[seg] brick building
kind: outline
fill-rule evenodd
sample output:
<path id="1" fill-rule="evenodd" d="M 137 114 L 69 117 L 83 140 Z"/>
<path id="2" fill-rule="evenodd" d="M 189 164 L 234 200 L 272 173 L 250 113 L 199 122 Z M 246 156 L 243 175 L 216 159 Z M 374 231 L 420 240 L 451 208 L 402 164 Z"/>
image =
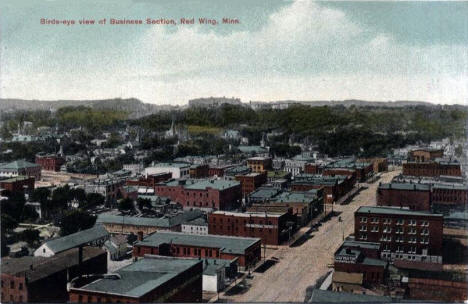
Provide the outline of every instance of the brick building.
<path id="1" fill-rule="evenodd" d="M 202 165 L 194 165 L 190 166 L 189 172 L 190 178 L 205 178 L 209 176 L 209 166 L 205 164 L 200 164 Z"/>
<path id="2" fill-rule="evenodd" d="M 207 210 L 230 210 L 236 208 L 240 203 L 242 195 L 240 183 L 236 181 L 218 180 L 206 180 L 172 180 L 168 182 L 159 184 L 155 188 L 155 192 L 160 196 L 167 197 L 180 204 L 185 208 L 197 208 Z"/>
<path id="3" fill-rule="evenodd" d="M 41 166 L 24 160 L 18 160 L 8 163 L 0 163 L 0 178 L 22 176 L 34 177 L 37 182 L 41 179 Z"/>
<path id="4" fill-rule="evenodd" d="M 68 278 L 71 279 L 83 274 L 100 274 L 107 272 L 107 253 L 99 248 L 89 247 L 82 247 L 69 250 L 50 257 L 39 257 L 27 256 L 19 258 L 2 258 L 1 281 L 1 300 L 3 303 L 8 302 L 30 302 L 35 303 L 60 302 L 64 303 L 68 301 L 67 284 Z"/>
<path id="5" fill-rule="evenodd" d="M 459 161 L 451 161 L 443 160 L 437 159 L 439 160 L 424 162 L 408 162 L 403 164 L 403 175 L 416 176 L 422 176 L 437 177 L 442 175 L 455 176 L 461 176 L 461 169 Z"/>
<path id="6" fill-rule="evenodd" d="M 226 166 L 221 166 L 209 167 L 208 175 L 211 177 L 222 177 L 225 175 L 225 171 L 231 168 L 233 166 L 229 165 L 224 165 Z"/>
<path id="7" fill-rule="evenodd" d="M 141 177 L 137 180 L 127 180 L 126 183 L 127 186 L 135 186 L 153 188 L 159 183 L 164 182 L 172 178 L 172 173 L 168 172 L 164 172 L 166 173 L 160 173 L 148 175 L 145 177 Z"/>
<path id="8" fill-rule="evenodd" d="M 199 235 L 174 232 L 156 232 L 146 237 L 134 244 L 133 256 L 141 257 L 147 254 L 152 254 L 168 256 L 183 257 L 217 258 L 230 260 L 238 257 L 239 265 L 245 268 L 253 267 L 261 258 L 261 239 L 257 238 L 252 238 L 214 235 Z"/>
<path id="9" fill-rule="evenodd" d="M 373 164 L 370 162 L 361 162 L 357 161 L 353 158 L 345 158 L 331 163 L 327 165 L 324 169 L 351 169 L 356 171 L 356 178 L 358 182 L 365 182 L 369 176 L 373 174 L 374 170 Z"/>
<path id="10" fill-rule="evenodd" d="M 424 148 L 419 149 L 413 150 L 408 153 L 408 159 L 409 161 L 420 162 L 425 162 L 437 159 L 438 158 L 442 158 L 444 155 L 444 150 L 442 149 Z"/>
<path id="11" fill-rule="evenodd" d="M 384 172 L 388 170 L 388 162 L 387 158 L 382 158 L 376 157 L 374 158 L 362 158 L 357 160 L 358 163 L 370 163 L 372 164 L 374 173 L 383 172 Z"/>
<path id="12" fill-rule="evenodd" d="M 61 166 L 65 164 L 65 160 L 62 156 L 55 154 L 50 154 L 40 153 L 36 155 L 35 159 L 35 163 L 41 166 L 42 170 L 51 171 L 56 171 L 56 172 L 60 171 Z"/>
<path id="13" fill-rule="evenodd" d="M 336 201 L 351 190 L 354 186 L 353 179 L 348 176 L 337 175 L 333 176 L 329 175 L 330 176 L 318 175 L 302 174 L 296 176 L 294 180 L 291 184 L 291 191 L 308 191 L 313 189 L 317 189 L 324 188 L 324 203 L 331 203 L 334 201 Z"/>
<path id="14" fill-rule="evenodd" d="M 432 301 L 449 303 L 452 302 L 463 302 L 468 298 L 467 279 L 465 272 L 445 271 L 411 270 L 408 275 L 409 276 L 408 285 L 408 298 L 426 301 Z"/>
<path id="15" fill-rule="evenodd" d="M 431 211 L 431 185 L 427 184 L 405 183 L 386 183 L 384 184 L 379 184 L 377 191 L 377 206 L 407 207 L 412 210 L 423 211 Z"/>
<path id="16" fill-rule="evenodd" d="M 427 212 L 417 211 L 411 211 L 406 209 L 387 207 L 360 207 L 355 213 L 355 233 L 357 240 L 362 241 L 379 242 L 382 246 L 381 258 L 391 260 L 399 260 L 398 259 L 417 262 L 442 263 L 443 216 L 440 214 L 432 214 Z"/>
<path id="17" fill-rule="evenodd" d="M 254 157 L 247 159 L 247 166 L 251 168 L 252 172 L 256 172 L 260 173 L 272 169 L 272 159 L 268 157 Z"/>
<path id="18" fill-rule="evenodd" d="M 75 287 L 70 288 L 70 302 L 75 303 L 158 303 L 162 302 L 167 303 L 176 303 L 189 302 L 193 303 L 202 301 L 202 285 L 203 261 L 191 259 L 185 259 L 147 255 L 142 259 L 120 269 L 116 273 L 118 278 L 101 278 L 80 287 Z"/>
<path id="19" fill-rule="evenodd" d="M 273 245 L 278 245 L 288 239 L 289 233 L 289 224 L 292 230 L 296 224 L 296 217 L 292 215 L 292 207 L 287 212 L 281 213 L 267 213 L 245 212 L 247 213 L 231 212 L 217 211 L 208 215 L 208 230 L 209 234 L 248 237 L 260 238 L 264 244 Z"/>
<path id="20" fill-rule="evenodd" d="M 312 175 L 322 174 L 324 167 L 322 164 L 314 163 L 306 163 L 304 167 L 304 173 L 307 174 L 314 174 Z"/>
<path id="21" fill-rule="evenodd" d="M 345 246 L 341 246 L 334 255 L 334 272 L 358 273 L 362 273 L 362 284 L 365 286 L 375 285 L 384 283 L 388 264 L 388 262 L 377 258 L 372 258 L 368 257 L 362 252 L 360 248 L 353 248 Z M 362 242 L 363 247 L 370 246 Z"/>
<path id="22" fill-rule="evenodd" d="M 141 232 L 145 235 L 147 235 L 157 231 L 175 231 L 180 232 L 183 223 L 192 220 L 202 217 L 203 213 L 199 210 L 195 209 L 196 210 L 188 210 L 179 214 L 171 216 L 164 216 L 160 218 L 151 218 L 128 216 L 122 216 L 107 214 L 99 214 L 96 223 L 102 224 L 109 233 L 116 234 L 137 234 Z"/>
<path id="23" fill-rule="evenodd" d="M 267 174 L 265 170 L 264 172 L 258 173 L 250 173 L 243 175 L 237 175 L 236 174 L 235 179 L 240 182 L 242 189 L 242 193 L 244 196 L 249 194 L 267 182 Z"/>
<path id="24" fill-rule="evenodd" d="M 19 192 L 24 192 L 25 190 L 30 191 L 34 190 L 34 186 L 35 180 L 33 177 L 21 176 L 17 176 L 15 177 L 9 178 L 2 180 L 0 180 L 0 188 L 8 191 L 12 193 Z"/>
<path id="25" fill-rule="evenodd" d="M 436 204 L 453 205 L 458 205 L 462 206 L 468 204 L 468 185 L 464 184 L 454 184 L 456 183 L 448 184 L 437 183 L 432 186 L 432 203 Z"/>

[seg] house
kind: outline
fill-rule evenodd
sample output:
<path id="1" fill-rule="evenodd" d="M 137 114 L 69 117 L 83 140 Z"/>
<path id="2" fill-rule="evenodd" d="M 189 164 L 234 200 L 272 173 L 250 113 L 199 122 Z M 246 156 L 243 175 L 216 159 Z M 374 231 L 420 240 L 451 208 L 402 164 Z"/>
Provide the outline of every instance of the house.
<path id="1" fill-rule="evenodd" d="M 102 225 L 96 225 L 89 229 L 84 230 L 62 237 L 57 238 L 46 242 L 34 251 L 34 256 L 49 257 L 53 256 L 57 254 L 68 250 L 74 248 L 86 246 L 92 246 L 101 247 L 104 243 L 109 237 L 109 234 L 106 230 Z"/>
<path id="2" fill-rule="evenodd" d="M 208 233 L 208 224 L 207 219 L 203 216 L 191 220 L 185 221 L 187 222 L 182 223 L 181 230 L 181 232 L 190 234 L 194 234 L 207 235 Z"/>
<path id="3" fill-rule="evenodd" d="M 107 251 L 109 259 L 114 261 L 119 260 L 125 256 L 128 252 L 128 247 L 127 236 L 125 235 L 113 235 L 115 236 L 111 236 L 109 240 L 105 241 L 105 242 L 103 246 L 106 251 Z"/>
<path id="4" fill-rule="evenodd" d="M 203 291 L 210 292 L 218 292 L 224 289 L 226 285 L 226 281 L 229 279 L 234 279 L 237 274 L 237 259 L 229 260 L 220 259 L 204 258 L 203 261 Z"/>

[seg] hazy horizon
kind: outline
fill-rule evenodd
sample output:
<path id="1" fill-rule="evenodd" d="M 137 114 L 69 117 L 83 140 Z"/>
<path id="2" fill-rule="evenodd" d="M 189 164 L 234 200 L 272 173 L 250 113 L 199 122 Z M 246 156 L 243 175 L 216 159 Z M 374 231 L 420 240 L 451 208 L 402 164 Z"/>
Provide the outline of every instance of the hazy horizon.
<path id="1" fill-rule="evenodd" d="M 176 3 L 161 0 L 83 1 L 21 1 L 3 1 L 0 5 L 1 48 L 0 59 L 0 98 L 46 100 L 87 100 L 121 98 L 136 98 L 146 103 L 176 105 L 185 105 L 191 99 L 214 96 L 237 97 L 244 102 L 289 100 L 306 101 L 328 101 L 357 100 L 386 102 L 391 101 L 420 101 L 438 104 L 468 104 L 468 2 L 341 2 L 261 0 L 257 1 L 213 1 L 181 0 Z M 40 25 L 40 19 L 74 20 L 111 18 L 122 19 L 173 19 L 178 22 L 183 18 L 195 18 L 195 25 Z M 219 21 L 224 17 L 238 19 L 240 24 L 197 25 L 198 18 L 213 18 Z"/>

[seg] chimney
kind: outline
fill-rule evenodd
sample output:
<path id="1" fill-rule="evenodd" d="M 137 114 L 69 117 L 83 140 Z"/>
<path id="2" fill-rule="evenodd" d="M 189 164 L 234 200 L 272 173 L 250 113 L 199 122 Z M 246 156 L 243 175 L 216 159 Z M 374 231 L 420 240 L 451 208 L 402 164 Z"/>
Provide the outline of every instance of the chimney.
<path id="1" fill-rule="evenodd" d="M 78 249 L 78 264 L 80 267 L 83 261 L 83 248 L 81 245 Z"/>
<path id="2" fill-rule="evenodd" d="M 143 239 L 143 231 L 138 231 L 137 234 L 137 239 L 138 241 L 142 241 Z"/>

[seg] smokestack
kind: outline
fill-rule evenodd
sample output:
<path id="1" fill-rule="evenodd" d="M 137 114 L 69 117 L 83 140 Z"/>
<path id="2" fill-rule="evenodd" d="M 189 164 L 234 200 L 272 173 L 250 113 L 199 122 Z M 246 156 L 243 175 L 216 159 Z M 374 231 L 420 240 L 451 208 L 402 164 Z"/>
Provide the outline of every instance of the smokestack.
<path id="1" fill-rule="evenodd" d="M 138 241 L 142 241 L 143 239 L 143 232 L 142 231 L 138 231 L 137 233 L 137 237 Z"/>
<path id="2" fill-rule="evenodd" d="M 78 264 L 80 267 L 83 261 L 83 248 L 81 245 L 78 249 Z"/>

